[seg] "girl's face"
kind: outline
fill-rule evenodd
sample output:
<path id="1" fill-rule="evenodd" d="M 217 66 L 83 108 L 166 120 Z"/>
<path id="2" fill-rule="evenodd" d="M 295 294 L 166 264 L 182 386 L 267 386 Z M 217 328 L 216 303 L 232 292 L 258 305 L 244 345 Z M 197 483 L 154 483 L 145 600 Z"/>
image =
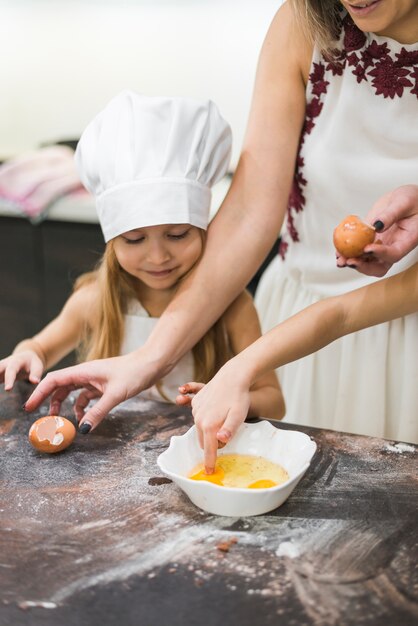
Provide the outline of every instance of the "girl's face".
<path id="1" fill-rule="evenodd" d="M 401 43 L 407 44 L 414 43 L 418 40 L 418 0 L 341 0 L 341 2 L 349 13 L 355 23 L 361 30 L 392 38 Z"/>
<path id="2" fill-rule="evenodd" d="M 203 246 L 202 236 L 199 228 L 186 224 L 173 224 L 169 225 L 160 225 L 140 228 L 129 231 L 115 238 L 114 243 L 114 252 L 119 263 L 126 272 L 140 280 L 143 284 L 152 289 L 159 290 L 165 290 L 173 288 L 182 277 L 190 270 L 200 257 Z"/>

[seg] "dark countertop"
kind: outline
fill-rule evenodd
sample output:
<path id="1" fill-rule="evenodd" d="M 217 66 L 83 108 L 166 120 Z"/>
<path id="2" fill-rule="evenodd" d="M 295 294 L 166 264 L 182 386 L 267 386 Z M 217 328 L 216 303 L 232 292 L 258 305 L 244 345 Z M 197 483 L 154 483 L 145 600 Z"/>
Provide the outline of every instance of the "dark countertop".
<path id="1" fill-rule="evenodd" d="M 310 468 L 286 503 L 268 515 L 238 519 L 209 515 L 196 508 L 175 484 L 154 479 L 162 475 L 155 460 L 167 446 L 172 435 L 184 433 L 192 423 L 189 410 L 134 399 L 117 408 L 90 436 L 78 435 L 70 449 L 55 455 L 42 455 L 31 447 L 26 436 L 32 421 L 47 413 L 48 405 L 28 416 L 21 408 L 32 387 L 21 381 L 11 393 L 0 392 L 0 625 L 5 626 L 111 626 L 181 626 L 328 625 L 416 625 L 418 620 L 416 522 L 416 446 L 319 429 L 296 427 L 313 437 L 319 447 Z M 227 552 L 219 549 L 218 545 L 236 537 Z M 72 419 L 71 406 L 68 402 L 61 414 Z M 296 428 L 285 424 L 278 428 Z"/>

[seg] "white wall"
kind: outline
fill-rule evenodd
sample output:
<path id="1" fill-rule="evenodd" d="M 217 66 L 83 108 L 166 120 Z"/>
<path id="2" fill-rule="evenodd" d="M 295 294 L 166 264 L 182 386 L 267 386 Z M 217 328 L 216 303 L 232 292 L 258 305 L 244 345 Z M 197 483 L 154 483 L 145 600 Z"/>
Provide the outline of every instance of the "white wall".
<path id="1" fill-rule="evenodd" d="M 78 137 L 87 123 L 116 93 L 125 88 L 131 88 L 146 94 L 171 95 L 186 95 L 212 98 L 232 125 L 234 136 L 233 166 L 236 161 L 241 146 L 249 109 L 258 53 L 269 24 L 282 0 L 0 0 L 0 158 L 6 158 L 36 147 L 42 142 Z"/>

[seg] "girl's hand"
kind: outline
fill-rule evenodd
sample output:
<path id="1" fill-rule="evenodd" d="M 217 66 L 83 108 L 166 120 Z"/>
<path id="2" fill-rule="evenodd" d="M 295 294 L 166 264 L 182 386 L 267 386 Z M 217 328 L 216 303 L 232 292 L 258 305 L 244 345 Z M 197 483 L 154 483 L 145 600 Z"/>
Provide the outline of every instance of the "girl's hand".
<path id="1" fill-rule="evenodd" d="M 418 245 L 418 185 L 407 185 L 398 188 L 379 199 L 365 218 L 366 222 L 374 226 L 377 232 L 376 239 L 382 243 L 373 243 L 366 246 L 362 257 L 347 259 L 341 256 L 337 260 L 337 266 L 341 267 L 348 266 L 365 274 L 379 277 L 384 276 L 394 263 L 401 259 Z"/>
<path id="2" fill-rule="evenodd" d="M 149 357 L 145 349 L 141 349 L 123 356 L 87 362 L 79 365 L 48 373 L 26 402 L 25 407 L 27 411 L 35 410 L 51 394 L 50 407 L 51 414 L 59 415 L 62 402 L 66 399 L 69 393 L 77 389 L 83 389 L 75 403 L 75 410 L 81 432 L 85 434 L 94 429 L 115 406 L 151 386 L 161 377 L 161 373 L 152 357 Z M 85 411 L 89 401 L 99 397 L 98 402 Z"/>
<path id="3" fill-rule="evenodd" d="M 5 358 L 0 361 L 0 381 L 4 383 L 5 390 L 8 391 L 12 389 L 15 381 L 18 379 L 27 379 L 32 383 L 37 384 L 40 380 L 44 369 L 44 365 L 37 353 L 32 350 L 25 350 L 11 355 Z"/>
<path id="4" fill-rule="evenodd" d="M 218 445 L 219 441 L 225 445 L 234 435 L 240 425 L 247 417 L 250 405 L 250 385 L 244 381 L 240 381 L 239 376 L 234 370 L 234 366 L 229 362 L 220 369 L 213 379 L 202 388 L 192 400 L 192 411 L 197 430 L 200 445 L 204 450 L 204 459 L 205 471 L 209 474 L 213 473 L 216 461 Z"/>
<path id="5" fill-rule="evenodd" d="M 205 385 L 202 383 L 193 382 L 189 382 L 179 388 L 180 395 L 176 396 L 176 405 L 182 406 L 191 405 L 192 400 L 192 396 L 196 395 Z"/>

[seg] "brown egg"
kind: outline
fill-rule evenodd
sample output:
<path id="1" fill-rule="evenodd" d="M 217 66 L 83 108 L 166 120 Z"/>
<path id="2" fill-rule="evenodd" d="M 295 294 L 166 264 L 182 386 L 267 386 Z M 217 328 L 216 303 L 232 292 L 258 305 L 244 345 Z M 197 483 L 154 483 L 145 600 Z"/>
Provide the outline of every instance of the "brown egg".
<path id="1" fill-rule="evenodd" d="M 375 238 L 375 229 L 360 220 L 359 216 L 349 215 L 335 228 L 333 236 L 334 245 L 338 252 L 347 258 L 362 256 L 365 246 L 373 242 Z"/>
<path id="2" fill-rule="evenodd" d="M 70 446 L 74 439 L 77 431 L 71 421 L 63 417 L 57 416 L 47 416 L 38 419 L 32 425 L 29 431 L 29 440 L 33 447 L 42 452 L 49 453 L 56 453 Z"/>

